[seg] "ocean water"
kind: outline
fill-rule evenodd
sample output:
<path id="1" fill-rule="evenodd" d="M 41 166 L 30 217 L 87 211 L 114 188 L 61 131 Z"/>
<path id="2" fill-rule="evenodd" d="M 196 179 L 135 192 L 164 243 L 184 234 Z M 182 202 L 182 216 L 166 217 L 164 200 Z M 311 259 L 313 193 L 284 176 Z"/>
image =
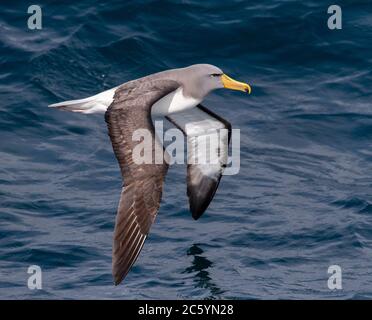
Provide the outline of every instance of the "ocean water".
<path id="1" fill-rule="evenodd" d="M 328 30 L 327 25 L 329 1 L 291 1 L 287 0 L 247 1 L 108 1 L 104 3 L 84 1 L 37 1 L 43 11 L 43 30 L 28 30 L 27 23 L 29 2 L 1 1 L 0 9 L 0 299 L 331 299 L 372 299 L 372 90 L 372 5 L 370 1 L 337 1 L 343 12 L 343 30 Z M 241 133 L 241 166 L 238 175 L 223 177 L 215 198 L 206 213 L 197 222 L 191 218 L 186 193 L 184 165 L 176 165 L 169 170 L 160 211 L 138 260 L 122 285 L 114 287 L 111 273 L 111 249 L 115 215 L 120 193 L 121 179 L 102 115 L 81 115 L 48 109 L 46 105 L 64 100 L 86 97 L 133 79 L 162 70 L 190 65 L 197 63 L 209 63 L 217 65 L 234 78 L 246 81 L 252 85 L 253 95 L 247 96 L 238 92 L 216 91 L 208 96 L 204 104 L 230 121 Z M 27 285 L 29 265 L 39 265 L 43 272 L 43 290 L 29 290 Z M 342 290 L 329 290 L 327 268 L 336 264 L 342 269 Z"/>

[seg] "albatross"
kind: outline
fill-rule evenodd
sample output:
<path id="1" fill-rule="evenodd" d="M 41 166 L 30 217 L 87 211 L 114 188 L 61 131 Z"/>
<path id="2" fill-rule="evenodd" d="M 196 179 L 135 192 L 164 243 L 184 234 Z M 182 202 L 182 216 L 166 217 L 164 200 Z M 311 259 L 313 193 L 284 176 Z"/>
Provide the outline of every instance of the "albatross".
<path id="1" fill-rule="evenodd" d="M 156 163 L 137 163 L 132 159 L 134 147 L 140 142 L 132 140 L 133 133 L 139 129 L 147 129 L 151 134 L 153 155 L 160 150 L 164 159 L 169 156 L 157 139 L 152 119 L 153 116 L 163 116 L 182 131 L 188 143 L 195 147 L 194 152 L 209 152 L 205 149 L 199 150 L 198 138 L 206 135 L 213 129 L 225 129 L 230 137 L 231 129 L 230 123 L 201 104 L 204 98 L 213 90 L 223 88 L 251 93 L 251 88 L 248 84 L 234 80 L 226 75 L 220 68 L 207 64 L 197 64 L 188 67 L 164 71 L 127 82 L 114 88 L 84 99 L 67 101 L 49 105 L 49 107 L 86 114 L 97 113 L 104 113 L 113 150 L 120 167 L 123 183 L 116 218 L 113 243 L 112 260 L 112 270 L 115 286 L 124 279 L 135 262 L 142 248 L 159 209 L 162 196 L 163 183 L 168 169 L 168 162 Z M 192 217 L 196 220 L 204 213 L 213 198 L 225 167 L 230 139 L 225 139 L 214 154 L 217 158 L 213 165 L 193 163 L 187 165 L 187 192 Z"/>

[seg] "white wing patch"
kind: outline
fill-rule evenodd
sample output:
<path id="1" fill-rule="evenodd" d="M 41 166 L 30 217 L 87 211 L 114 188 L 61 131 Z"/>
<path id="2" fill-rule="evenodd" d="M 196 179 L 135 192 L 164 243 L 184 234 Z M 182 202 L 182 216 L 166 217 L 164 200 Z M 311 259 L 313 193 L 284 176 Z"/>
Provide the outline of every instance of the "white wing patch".
<path id="1" fill-rule="evenodd" d="M 183 131 L 187 138 L 187 164 L 197 164 L 202 173 L 211 177 L 217 179 L 219 174 L 222 173 L 222 167 L 227 163 L 228 147 L 228 139 L 229 131 L 225 123 L 199 108 L 194 108 L 194 109 L 170 115 L 167 118 Z"/>
<path id="2" fill-rule="evenodd" d="M 231 126 L 228 122 L 204 107 L 200 105 L 198 107 L 179 113 L 168 115 L 166 118 L 183 131 L 187 138 L 187 154 L 188 172 L 187 176 L 188 188 L 188 194 L 190 202 L 190 207 L 194 218 L 197 219 L 205 211 L 213 197 L 217 188 L 227 161 L 228 156 L 229 138 L 231 130 Z"/>

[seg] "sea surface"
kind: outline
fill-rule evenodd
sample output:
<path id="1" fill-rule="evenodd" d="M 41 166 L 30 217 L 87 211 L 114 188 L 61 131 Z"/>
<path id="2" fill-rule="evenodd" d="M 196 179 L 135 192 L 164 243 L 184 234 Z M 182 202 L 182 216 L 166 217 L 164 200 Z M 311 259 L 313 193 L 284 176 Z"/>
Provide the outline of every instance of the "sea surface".
<path id="1" fill-rule="evenodd" d="M 342 30 L 330 30 L 327 26 L 329 1 L 237 1 L 84 1 L 40 1 L 43 17 L 41 30 L 28 30 L 27 25 L 29 1 L 1 1 L 0 8 L 0 299 L 362 299 L 372 299 L 372 1 L 335 1 L 342 9 Z M 123 283 L 115 288 L 111 274 L 112 234 L 121 185 L 121 178 L 102 114 L 82 115 L 47 108 L 48 104 L 70 99 L 84 98 L 138 77 L 167 69 L 186 66 L 198 63 L 210 63 L 218 66 L 232 77 L 250 83 L 254 92 L 249 96 L 239 92 L 219 90 L 209 95 L 203 104 L 230 121 L 241 134 L 240 172 L 233 176 L 224 176 L 214 199 L 206 213 L 197 221 L 193 220 L 188 208 L 184 165 L 175 165 L 169 170 L 159 214 L 138 260 Z M 29 265 L 39 265 L 42 271 L 42 290 L 30 290 L 27 285 Z M 328 267 L 338 265 L 342 271 L 342 290 L 328 289 Z"/>

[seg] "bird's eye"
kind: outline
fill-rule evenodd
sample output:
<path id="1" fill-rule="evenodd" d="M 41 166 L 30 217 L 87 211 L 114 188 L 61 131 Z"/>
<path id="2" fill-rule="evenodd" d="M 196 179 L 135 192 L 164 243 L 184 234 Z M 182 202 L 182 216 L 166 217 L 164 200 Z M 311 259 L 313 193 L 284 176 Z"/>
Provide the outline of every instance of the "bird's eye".
<path id="1" fill-rule="evenodd" d="M 209 76 L 214 77 L 218 77 L 222 75 L 218 73 L 214 73 Z"/>

